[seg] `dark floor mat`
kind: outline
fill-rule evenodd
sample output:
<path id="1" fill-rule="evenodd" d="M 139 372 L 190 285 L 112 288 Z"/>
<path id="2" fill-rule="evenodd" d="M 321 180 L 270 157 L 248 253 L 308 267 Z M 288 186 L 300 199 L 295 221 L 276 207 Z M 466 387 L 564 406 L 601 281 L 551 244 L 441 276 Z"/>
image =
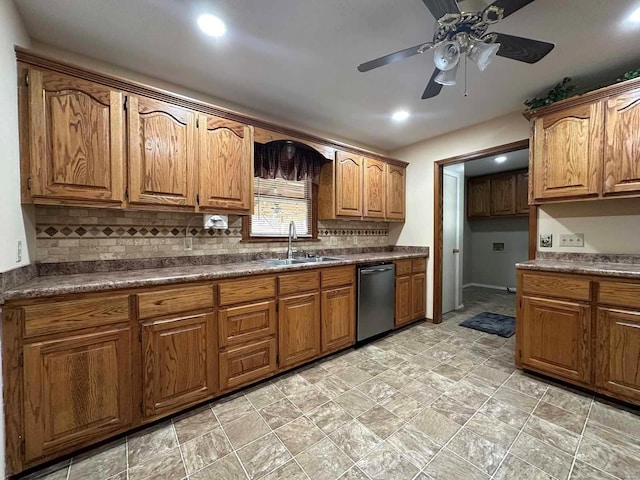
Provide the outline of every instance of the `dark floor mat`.
<path id="1" fill-rule="evenodd" d="M 515 318 L 513 317 L 500 314 L 487 312 L 483 312 L 475 316 L 460 323 L 459 325 L 462 326 L 473 329 L 507 338 L 512 336 L 515 332 Z"/>

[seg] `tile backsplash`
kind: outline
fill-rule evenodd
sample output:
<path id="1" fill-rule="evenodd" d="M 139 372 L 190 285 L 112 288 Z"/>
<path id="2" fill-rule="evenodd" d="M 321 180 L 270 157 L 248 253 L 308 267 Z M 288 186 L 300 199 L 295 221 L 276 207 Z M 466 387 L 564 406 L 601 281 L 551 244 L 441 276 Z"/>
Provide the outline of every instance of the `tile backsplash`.
<path id="1" fill-rule="evenodd" d="M 202 226 L 202 214 L 187 213 L 94 209 L 59 206 L 36 206 L 36 233 L 37 261 L 43 263 L 190 256 L 248 253 L 271 251 L 278 255 L 286 252 L 286 244 L 265 242 L 253 243 L 242 243 L 241 216 L 229 216 L 229 228 L 225 230 L 205 230 Z M 306 251 L 361 247 L 389 247 L 388 222 L 353 222 L 337 220 L 319 222 L 319 242 L 297 242 L 295 247 Z M 193 244 L 192 250 L 185 251 L 185 230 L 188 225 Z"/>

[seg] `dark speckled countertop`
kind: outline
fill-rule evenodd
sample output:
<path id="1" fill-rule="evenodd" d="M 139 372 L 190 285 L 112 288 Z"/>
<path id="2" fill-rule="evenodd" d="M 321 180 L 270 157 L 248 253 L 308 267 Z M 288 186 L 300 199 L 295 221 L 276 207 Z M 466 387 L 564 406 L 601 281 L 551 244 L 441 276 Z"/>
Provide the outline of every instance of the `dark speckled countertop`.
<path id="1" fill-rule="evenodd" d="M 427 257 L 428 253 L 423 252 L 417 253 L 392 251 L 388 252 L 362 253 L 347 255 L 331 255 L 339 260 L 326 262 L 281 266 L 273 266 L 260 261 L 211 265 L 184 266 L 135 270 L 88 273 L 37 277 L 4 292 L 5 301 L 28 298 L 53 296 L 67 294 L 153 286 L 196 281 L 220 279 L 248 275 L 273 273 L 274 274 L 315 268 L 389 261 L 404 259 Z"/>
<path id="2" fill-rule="evenodd" d="M 636 279 L 640 279 L 640 256 L 634 255 L 614 255 L 592 254 L 556 254 L 550 253 L 542 254 L 539 252 L 537 259 L 515 264 L 517 268 L 523 270 L 541 271 L 574 274 L 580 274 L 604 276 Z"/>

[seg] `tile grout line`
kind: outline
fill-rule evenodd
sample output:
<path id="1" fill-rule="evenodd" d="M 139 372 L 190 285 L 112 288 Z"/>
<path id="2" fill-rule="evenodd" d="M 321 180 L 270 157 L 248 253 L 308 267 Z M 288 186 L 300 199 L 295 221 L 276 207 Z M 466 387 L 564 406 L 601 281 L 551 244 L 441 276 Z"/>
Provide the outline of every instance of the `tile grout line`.
<path id="1" fill-rule="evenodd" d="M 587 427 L 587 425 L 595 400 L 592 398 L 587 415 L 585 419 L 581 434 L 574 454 L 568 477 L 570 480 L 577 460 L 577 456 Z"/>
<path id="2" fill-rule="evenodd" d="M 125 436 L 125 449 L 126 469 L 126 479 L 128 480 L 130 479 L 129 466 L 129 435 Z"/>
<path id="3" fill-rule="evenodd" d="M 182 450 L 182 446 L 179 440 L 179 439 L 175 425 L 174 418 L 171 418 L 171 424 L 173 432 L 175 436 L 176 441 L 181 458 L 181 459 L 185 473 L 185 477 L 183 478 L 189 478 L 190 474 L 188 471 L 187 464 L 186 464 Z"/>
<path id="4" fill-rule="evenodd" d="M 251 479 L 235 448 L 231 442 L 224 428 L 222 423 L 215 412 L 211 403 L 209 403 L 209 407 L 213 414 L 215 419 L 217 420 L 221 430 L 230 446 L 232 450 L 232 452 L 235 456 L 245 475 L 247 479 Z M 253 404 L 247 399 L 247 400 L 254 410 Z M 211 465 L 216 462 L 212 462 L 212 463 L 203 468 L 203 469 Z M 244 394 L 241 395 L 246 398 Z"/>
<path id="5" fill-rule="evenodd" d="M 66 480 L 68 480 L 70 479 L 71 469 L 73 462 L 74 457 L 75 456 L 71 457 L 68 468 L 66 478 Z M 127 469 L 127 477 L 128 475 L 128 467 Z"/>

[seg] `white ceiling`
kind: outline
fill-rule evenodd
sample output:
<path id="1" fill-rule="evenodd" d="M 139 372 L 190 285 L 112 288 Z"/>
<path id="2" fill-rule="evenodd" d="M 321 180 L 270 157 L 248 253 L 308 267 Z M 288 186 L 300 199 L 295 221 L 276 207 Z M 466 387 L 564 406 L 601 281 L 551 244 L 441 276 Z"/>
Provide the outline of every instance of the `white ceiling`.
<path id="1" fill-rule="evenodd" d="M 405 145 L 521 109 L 523 100 L 540 94 L 564 76 L 585 77 L 611 72 L 614 77 L 640 63 L 640 25 L 630 26 L 623 20 L 639 4 L 640 0 L 537 0 L 503 21 L 494 30 L 557 43 L 555 50 L 538 64 L 532 65 L 497 58 L 484 73 L 469 65 L 469 96 L 464 98 L 461 71 L 457 87 L 445 87 L 439 97 L 429 100 L 419 99 L 433 70 L 432 54 L 421 55 L 363 74 L 355 69 L 359 63 L 432 39 L 434 20 L 421 0 L 28 0 L 15 0 L 31 36 L 36 40 L 206 93 L 296 125 L 300 128 L 321 131 L 390 151 Z M 207 37 L 195 28 L 195 17 L 204 11 L 219 15 L 227 23 L 228 34 L 219 40 Z M 412 111 L 412 117 L 400 126 L 389 121 L 391 112 L 401 107 Z"/>
<path id="2" fill-rule="evenodd" d="M 528 168 L 529 162 L 529 149 L 524 149 L 501 155 L 495 155 L 488 157 L 469 161 L 462 164 L 465 177 L 472 177 L 520 169 Z M 494 159 L 498 156 L 506 156 L 507 160 L 503 163 L 496 163 Z M 455 165 L 450 166 L 455 168 Z"/>

